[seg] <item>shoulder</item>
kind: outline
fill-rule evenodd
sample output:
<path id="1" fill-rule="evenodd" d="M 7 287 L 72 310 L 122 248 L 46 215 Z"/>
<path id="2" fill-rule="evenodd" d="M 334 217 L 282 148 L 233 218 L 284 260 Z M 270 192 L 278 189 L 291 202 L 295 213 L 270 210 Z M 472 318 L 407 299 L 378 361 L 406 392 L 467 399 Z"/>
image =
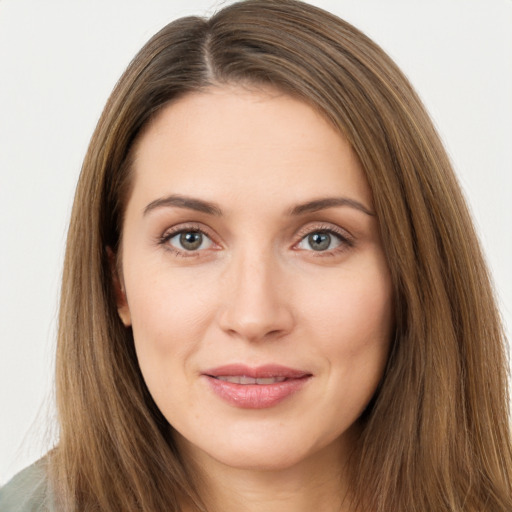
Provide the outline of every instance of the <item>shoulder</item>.
<path id="1" fill-rule="evenodd" d="M 0 510 L 3 512 L 52 512 L 53 508 L 50 505 L 50 498 L 49 494 L 45 460 L 41 459 L 16 475 L 4 486 L 0 490 Z"/>

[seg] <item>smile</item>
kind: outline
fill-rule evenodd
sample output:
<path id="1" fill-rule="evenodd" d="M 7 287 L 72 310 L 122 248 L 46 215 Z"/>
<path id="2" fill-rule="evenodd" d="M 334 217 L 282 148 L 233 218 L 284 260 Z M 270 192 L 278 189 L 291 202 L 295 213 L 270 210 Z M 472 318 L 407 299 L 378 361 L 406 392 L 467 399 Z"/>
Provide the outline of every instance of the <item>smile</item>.
<path id="1" fill-rule="evenodd" d="M 239 408 L 248 409 L 262 409 L 275 406 L 301 390 L 312 377 L 312 373 L 277 365 L 270 365 L 253 368 L 242 365 L 229 365 L 205 371 L 202 375 L 207 382 L 211 391 L 229 405 Z"/>
<path id="2" fill-rule="evenodd" d="M 219 380 L 236 384 L 247 385 L 255 385 L 253 384 L 262 385 L 275 384 L 275 383 L 284 381 L 288 378 L 284 377 L 255 378 L 242 375 L 244 376 L 223 376 L 213 377 Z"/>

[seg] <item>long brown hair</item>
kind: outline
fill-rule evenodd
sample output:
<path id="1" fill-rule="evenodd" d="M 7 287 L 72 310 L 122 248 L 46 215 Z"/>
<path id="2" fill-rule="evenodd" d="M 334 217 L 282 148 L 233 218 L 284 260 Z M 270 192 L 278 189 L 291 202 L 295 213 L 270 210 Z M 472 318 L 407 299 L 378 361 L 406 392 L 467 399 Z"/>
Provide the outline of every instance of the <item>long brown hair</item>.
<path id="1" fill-rule="evenodd" d="M 354 508 L 370 512 L 512 511 L 512 462 L 504 339 L 485 263 L 464 201 L 444 149 L 421 102 L 400 70 L 377 45 L 349 24 L 320 9 L 292 0 L 249 0 L 226 7 L 209 19 L 187 17 L 168 24 L 145 45 L 120 79 L 103 112 L 87 152 L 76 193 L 68 238 L 62 288 L 57 359 L 57 401 L 61 432 L 59 444 L 50 457 L 51 482 L 60 511 L 112 510 L 177 511 L 183 499 L 193 503 L 198 510 L 205 510 L 193 479 L 172 440 L 168 425 L 151 398 L 139 370 L 130 331 L 118 319 L 107 247 L 118 248 L 124 209 L 130 186 L 130 149 L 150 118 L 169 102 L 186 93 L 219 84 L 267 84 L 302 99 L 324 114 L 351 143 L 363 166 L 371 188 L 394 289 L 396 331 L 385 375 L 374 398 L 361 419 L 362 431 L 352 462 Z"/>

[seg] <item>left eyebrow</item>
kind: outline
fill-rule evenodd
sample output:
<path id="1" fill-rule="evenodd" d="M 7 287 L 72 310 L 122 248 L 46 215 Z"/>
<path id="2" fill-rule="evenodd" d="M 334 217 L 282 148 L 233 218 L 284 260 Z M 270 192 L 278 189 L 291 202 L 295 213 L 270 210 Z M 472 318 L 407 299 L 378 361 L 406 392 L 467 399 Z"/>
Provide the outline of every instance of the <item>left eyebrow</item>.
<path id="1" fill-rule="evenodd" d="M 353 208 L 362 212 L 370 216 L 375 216 L 375 213 L 358 201 L 350 198 L 342 197 L 329 197 L 310 201 L 298 205 L 294 207 L 289 211 L 289 215 L 295 216 L 315 212 L 334 207 L 341 207 L 345 206 Z"/>

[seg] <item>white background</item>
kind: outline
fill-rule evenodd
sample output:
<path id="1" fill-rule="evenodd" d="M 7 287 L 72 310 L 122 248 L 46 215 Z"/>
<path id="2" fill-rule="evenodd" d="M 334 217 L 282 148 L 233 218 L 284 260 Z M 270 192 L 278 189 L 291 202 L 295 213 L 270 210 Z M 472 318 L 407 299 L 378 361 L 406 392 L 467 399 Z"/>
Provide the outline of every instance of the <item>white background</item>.
<path id="1" fill-rule="evenodd" d="M 45 0 L 0 0 L 0 484 L 45 452 L 51 444 L 53 433 L 52 378 L 58 294 L 65 235 L 74 189 L 87 144 L 105 102 L 118 77 L 144 42 L 167 22 L 182 15 L 211 13 L 215 7 L 227 3 L 213 0 L 164 1 L 152 0 Z M 312 2 L 352 22 L 383 46 L 405 71 L 425 102 L 445 142 L 473 212 L 494 278 L 509 336 L 512 330 L 512 0 L 345 0 L 319 1 Z"/>

